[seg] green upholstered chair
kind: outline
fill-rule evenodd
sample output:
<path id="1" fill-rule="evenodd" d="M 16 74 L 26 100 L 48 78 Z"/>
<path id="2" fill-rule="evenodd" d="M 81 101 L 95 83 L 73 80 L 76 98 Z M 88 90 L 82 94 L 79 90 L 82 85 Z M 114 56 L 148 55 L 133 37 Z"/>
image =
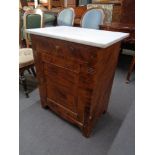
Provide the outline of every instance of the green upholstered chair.
<path id="1" fill-rule="evenodd" d="M 44 27 L 53 26 L 54 26 L 56 18 L 57 17 L 53 14 L 45 13 L 43 15 L 43 19 Z"/>
<path id="2" fill-rule="evenodd" d="M 23 21 L 22 19 L 23 13 L 22 9 L 19 9 L 19 46 L 22 46 L 22 41 L 23 37 L 22 35 Z"/>
<path id="3" fill-rule="evenodd" d="M 36 28 L 40 28 L 43 27 L 43 14 L 41 10 L 39 11 L 40 10 L 35 10 L 35 12 L 31 13 L 24 13 L 24 21 L 23 19 L 24 23 L 23 21 L 24 25 L 23 23 L 24 27 L 24 37 L 26 41 L 26 45 L 28 49 L 29 48 L 31 44 L 31 40 L 30 35 L 25 32 L 26 29 Z"/>
<path id="4" fill-rule="evenodd" d="M 99 29 L 99 25 L 102 25 L 103 23 L 103 21 L 105 16 L 103 10 L 104 9 L 96 8 L 92 8 L 94 9 L 90 9 L 86 11 L 82 18 L 81 23 L 81 27 L 86 28 L 95 29 Z"/>
<path id="5" fill-rule="evenodd" d="M 53 26 L 55 22 L 56 18 L 56 15 L 55 17 L 54 13 L 49 12 L 49 10 L 43 6 L 42 5 L 38 5 L 36 9 L 40 9 L 43 13 L 43 23 L 44 27 L 51 26 Z M 42 1 L 40 2 L 44 2 L 46 1 Z"/>

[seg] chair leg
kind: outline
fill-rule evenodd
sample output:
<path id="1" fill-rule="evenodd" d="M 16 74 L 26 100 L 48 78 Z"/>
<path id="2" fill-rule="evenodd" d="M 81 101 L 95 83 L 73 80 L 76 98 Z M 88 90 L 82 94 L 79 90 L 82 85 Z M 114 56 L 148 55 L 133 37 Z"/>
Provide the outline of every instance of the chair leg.
<path id="1" fill-rule="evenodd" d="M 130 76 L 132 72 L 135 65 L 135 56 L 134 56 L 131 61 L 127 75 L 126 79 L 126 83 L 129 83 L 130 79 Z"/>
<path id="2" fill-rule="evenodd" d="M 31 67 L 31 70 L 34 76 L 35 77 L 36 77 L 36 73 L 34 67 L 35 66 Z"/>
<path id="3" fill-rule="evenodd" d="M 26 80 L 24 74 L 25 73 L 21 73 L 20 76 L 20 80 L 21 80 L 24 91 L 27 98 L 29 97 L 29 94 L 28 93 Z"/>
<path id="4" fill-rule="evenodd" d="M 26 41 L 25 40 L 21 40 L 20 48 L 25 48 L 26 46 Z"/>
<path id="5" fill-rule="evenodd" d="M 30 45 L 28 40 L 26 38 L 26 47 L 29 48 L 30 48 Z"/>
<path id="6" fill-rule="evenodd" d="M 31 74 L 31 73 L 30 69 L 27 69 L 28 73 Z"/>

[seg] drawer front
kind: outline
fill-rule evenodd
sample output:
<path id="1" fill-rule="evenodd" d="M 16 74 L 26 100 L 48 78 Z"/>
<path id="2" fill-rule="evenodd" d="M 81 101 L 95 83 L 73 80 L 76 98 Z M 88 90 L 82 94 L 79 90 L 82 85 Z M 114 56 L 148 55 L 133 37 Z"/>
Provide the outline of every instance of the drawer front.
<path id="1" fill-rule="evenodd" d="M 73 72 L 79 73 L 80 71 L 80 63 L 79 63 L 76 61 L 71 60 L 67 58 L 55 56 L 56 55 L 50 55 L 43 51 L 39 50 L 40 55 L 41 53 L 42 60 L 43 62 L 51 64 L 54 64 L 61 67 L 69 70 Z"/>
<path id="2" fill-rule="evenodd" d="M 115 5 L 113 9 L 113 13 L 112 22 L 119 22 L 121 17 L 121 5 Z"/>
<path id="3" fill-rule="evenodd" d="M 76 6 L 76 1 L 74 0 L 68 0 L 67 2 L 67 6 L 72 5 Z"/>
<path id="4" fill-rule="evenodd" d="M 76 7 L 76 4 L 67 4 L 67 7 L 72 7 L 72 8 Z"/>
<path id="5" fill-rule="evenodd" d="M 73 85 L 74 85 L 77 79 L 78 74 L 62 67 L 58 66 L 54 64 L 49 64 L 45 63 L 44 67 L 44 71 L 45 75 L 49 77 L 51 81 L 52 81 L 65 86 L 66 87 L 70 90 L 73 91 L 72 88 L 73 90 Z"/>
<path id="6" fill-rule="evenodd" d="M 86 62 L 93 61 L 97 59 L 97 56 L 96 51 L 100 48 L 97 48 L 89 46 L 76 43 L 66 41 L 55 39 L 49 38 L 51 39 L 44 37 L 40 37 L 37 39 L 40 44 L 37 44 L 37 48 L 44 51 L 45 52 L 51 55 L 57 56 L 61 58 L 66 58 L 71 60 L 75 60 L 81 62 Z"/>

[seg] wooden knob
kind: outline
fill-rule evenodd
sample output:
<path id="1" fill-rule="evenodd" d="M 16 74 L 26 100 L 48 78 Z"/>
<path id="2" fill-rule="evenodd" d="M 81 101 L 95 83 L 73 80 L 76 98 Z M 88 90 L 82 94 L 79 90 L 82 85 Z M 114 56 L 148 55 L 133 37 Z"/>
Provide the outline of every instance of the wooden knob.
<path id="1" fill-rule="evenodd" d="M 60 48 L 60 46 L 56 45 L 54 51 L 56 54 Z"/>
<path id="2" fill-rule="evenodd" d="M 74 48 L 72 47 L 69 48 L 71 49 L 69 50 L 74 51 Z"/>
<path id="3" fill-rule="evenodd" d="M 56 45 L 55 48 L 55 52 L 57 52 L 60 48 L 60 46 Z"/>
<path id="4" fill-rule="evenodd" d="M 55 47 L 57 50 L 61 47 L 57 45 Z"/>

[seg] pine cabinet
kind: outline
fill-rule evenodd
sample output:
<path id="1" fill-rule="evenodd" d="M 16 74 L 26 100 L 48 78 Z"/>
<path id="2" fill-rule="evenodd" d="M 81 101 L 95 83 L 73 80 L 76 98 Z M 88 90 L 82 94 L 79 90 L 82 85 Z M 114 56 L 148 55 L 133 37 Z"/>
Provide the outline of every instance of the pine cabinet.
<path id="1" fill-rule="evenodd" d="M 76 125 L 81 129 L 84 136 L 89 137 L 96 122 L 102 114 L 106 112 L 107 110 L 109 100 L 116 67 L 120 48 L 120 40 L 126 36 L 120 32 L 120 36 L 115 35 L 116 38 L 111 40 L 108 46 L 103 44 L 104 48 L 101 48 L 102 44 L 97 44 L 96 39 L 91 43 L 92 38 L 86 36 L 92 32 L 94 38 L 95 36 L 99 39 L 98 35 L 102 36 L 103 32 L 103 43 L 106 42 L 107 45 L 106 37 L 110 39 L 113 37 L 110 37 L 111 33 L 97 30 L 91 30 L 78 28 L 66 27 L 56 27 L 54 28 L 47 28 L 36 30 L 40 32 L 39 33 L 34 30 L 29 30 L 31 34 L 32 40 L 32 47 L 33 49 L 39 87 L 41 103 L 44 108 L 48 107 L 50 109 L 57 114 L 62 118 Z M 80 41 L 78 33 L 83 36 Z M 72 36 L 65 35 L 71 32 Z"/>

